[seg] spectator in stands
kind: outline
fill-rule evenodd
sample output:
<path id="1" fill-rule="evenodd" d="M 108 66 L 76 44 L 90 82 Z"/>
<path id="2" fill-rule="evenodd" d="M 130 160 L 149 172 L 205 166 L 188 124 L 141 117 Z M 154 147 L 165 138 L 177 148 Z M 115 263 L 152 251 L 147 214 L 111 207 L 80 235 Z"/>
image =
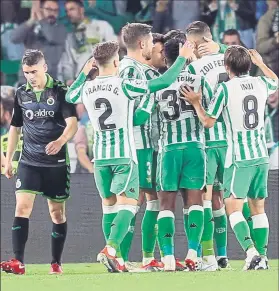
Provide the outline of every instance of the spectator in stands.
<path id="1" fill-rule="evenodd" d="M 278 10 L 278 0 L 267 0 L 268 7 L 268 11 L 261 17 L 258 24 L 257 33 L 257 51 L 261 54 L 263 58 L 265 63 L 279 76 L 279 43 L 278 22 L 276 26 L 276 14 Z"/>
<path id="2" fill-rule="evenodd" d="M 224 31 L 231 29 L 237 29 L 240 33 L 243 42 L 247 48 L 254 48 L 254 30 L 256 22 L 256 6 L 254 1 L 242 0 L 211 0 L 208 5 L 205 5 L 204 12 L 202 16 L 202 20 L 208 24 L 212 28 L 213 37 L 215 41 L 221 41 Z"/>
<path id="3" fill-rule="evenodd" d="M 239 32 L 235 29 L 230 29 L 226 31 L 225 31 L 223 35 L 222 43 L 228 45 L 228 46 L 233 45 L 240 45 L 245 47 L 245 46 L 241 40 L 241 38 Z"/>
<path id="4" fill-rule="evenodd" d="M 108 22 L 99 20 L 91 20 L 85 17 L 83 3 L 81 0 L 66 0 L 65 6 L 68 18 L 74 26 L 74 31 L 68 34 L 66 42 L 65 51 L 63 54 L 59 67 L 59 78 L 65 82 L 70 86 L 86 62 L 92 55 L 92 49 L 94 45 L 100 42 L 111 40 L 117 40 L 112 27 Z"/>
<path id="5" fill-rule="evenodd" d="M 57 23 L 57 19 L 59 11 L 59 7 L 56 0 L 44 0 L 40 5 L 40 1 L 33 1 L 32 4 L 30 19 L 19 26 L 20 27 L 15 28 L 11 35 L 11 41 L 14 43 L 23 43 L 26 49 L 39 49 L 44 53 L 48 66 L 48 72 L 55 78 L 57 78 L 57 66 L 64 50 L 65 41 L 67 33 L 65 27 L 61 24 Z M 22 72 L 20 69 L 20 75 L 19 84 L 22 84 L 26 82 Z"/>

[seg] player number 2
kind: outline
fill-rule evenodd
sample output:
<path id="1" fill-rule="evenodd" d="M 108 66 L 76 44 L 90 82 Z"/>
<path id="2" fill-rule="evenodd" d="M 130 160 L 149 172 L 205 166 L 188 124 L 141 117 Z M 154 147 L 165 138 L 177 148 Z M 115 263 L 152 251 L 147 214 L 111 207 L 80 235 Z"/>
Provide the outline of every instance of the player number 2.
<path id="1" fill-rule="evenodd" d="M 105 111 L 103 113 L 99 118 L 99 126 L 101 130 L 112 130 L 116 128 L 116 125 L 112 123 L 113 124 L 105 124 L 105 121 L 111 116 L 112 112 L 112 108 L 110 103 L 107 99 L 103 98 L 98 98 L 95 102 L 95 108 L 96 110 L 100 110 L 102 105 L 105 107 Z"/>
<path id="2" fill-rule="evenodd" d="M 254 129 L 258 126 L 259 121 L 258 110 L 258 102 L 256 97 L 252 95 L 251 95 L 244 97 L 243 103 L 244 119 L 244 127 L 249 130 Z"/>

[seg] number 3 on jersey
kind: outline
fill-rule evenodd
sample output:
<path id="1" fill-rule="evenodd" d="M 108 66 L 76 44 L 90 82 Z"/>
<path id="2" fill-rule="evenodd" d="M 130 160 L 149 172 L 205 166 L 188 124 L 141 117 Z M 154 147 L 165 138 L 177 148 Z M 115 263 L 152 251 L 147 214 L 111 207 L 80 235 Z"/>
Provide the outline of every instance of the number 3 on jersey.
<path id="1" fill-rule="evenodd" d="M 116 128 L 116 126 L 114 123 L 110 124 L 105 124 L 105 121 L 111 116 L 112 112 L 112 108 L 110 103 L 107 99 L 103 98 L 98 98 L 95 102 L 95 109 L 98 110 L 102 110 L 102 104 L 105 109 L 105 110 L 101 116 L 99 118 L 99 127 L 101 131 L 106 130 L 112 130 Z"/>
<path id="2" fill-rule="evenodd" d="M 250 96 L 246 96 L 243 100 L 244 121 L 244 127 L 249 130 L 254 129 L 258 126 L 259 122 L 258 107 L 258 102 L 256 97 L 252 95 L 248 95 Z"/>
<path id="3" fill-rule="evenodd" d="M 179 93 L 175 90 L 167 90 L 163 92 L 162 96 L 162 100 L 167 100 L 170 98 L 167 107 L 172 109 L 163 111 L 163 114 L 166 120 L 175 120 L 179 118 L 181 113 L 190 112 L 195 116 L 196 116 L 196 112 L 193 106 L 191 105 L 187 102 L 181 99 L 179 99 L 177 95 Z"/>

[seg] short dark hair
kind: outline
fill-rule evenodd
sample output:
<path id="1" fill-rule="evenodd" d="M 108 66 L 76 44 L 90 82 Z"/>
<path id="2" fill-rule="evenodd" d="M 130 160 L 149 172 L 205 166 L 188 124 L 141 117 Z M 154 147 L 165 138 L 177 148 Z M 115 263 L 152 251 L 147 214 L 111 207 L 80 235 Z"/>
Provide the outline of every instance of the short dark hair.
<path id="1" fill-rule="evenodd" d="M 100 66 L 105 65 L 106 65 L 115 54 L 118 53 L 119 49 L 119 45 L 118 42 L 114 41 L 107 41 L 109 42 L 105 42 L 97 44 L 93 52 L 93 56 Z"/>
<path id="2" fill-rule="evenodd" d="M 153 44 L 155 44 L 159 42 L 162 43 L 164 43 L 164 35 L 159 33 L 152 33 L 153 39 Z"/>
<path id="3" fill-rule="evenodd" d="M 251 59 L 249 53 L 249 51 L 245 48 L 241 46 L 233 45 L 235 46 L 230 46 L 225 53 L 224 60 L 225 65 L 229 67 L 230 71 L 236 75 L 236 76 L 240 76 L 246 74 L 250 71 L 251 67 Z"/>
<path id="4" fill-rule="evenodd" d="M 72 3 L 72 2 L 76 4 L 81 7 L 84 7 L 83 1 L 81 0 L 66 0 L 64 4 L 66 5 L 68 3 Z"/>
<path id="5" fill-rule="evenodd" d="M 179 55 L 179 43 L 184 44 L 186 40 L 186 37 L 185 39 L 181 38 L 173 38 L 169 40 L 164 44 L 164 49 L 166 60 L 168 65 L 173 64 Z"/>
<path id="6" fill-rule="evenodd" d="M 32 66 L 38 64 L 40 61 L 45 59 L 43 54 L 42 51 L 34 49 L 27 49 L 24 54 L 22 58 L 22 65 Z"/>
<path id="7" fill-rule="evenodd" d="M 186 31 L 186 35 L 201 35 L 203 36 L 209 33 L 211 33 L 210 28 L 205 22 L 199 21 L 194 21 L 187 26 Z"/>
<path id="8" fill-rule="evenodd" d="M 227 35 L 229 36 L 236 35 L 239 37 L 240 40 L 240 35 L 238 31 L 239 30 L 233 29 L 229 29 L 227 30 L 223 33 L 223 37 Z"/>
<path id="9" fill-rule="evenodd" d="M 171 30 L 164 35 L 164 41 L 165 43 L 171 39 L 176 38 L 181 39 L 185 39 L 186 42 L 186 35 L 182 30 L 178 29 L 174 30 Z"/>
<path id="10" fill-rule="evenodd" d="M 122 28 L 121 32 L 123 39 L 123 41 L 127 48 L 134 49 L 137 47 L 137 42 L 139 39 L 144 37 L 151 33 L 152 27 L 152 26 L 146 24 L 138 23 L 128 23 Z"/>

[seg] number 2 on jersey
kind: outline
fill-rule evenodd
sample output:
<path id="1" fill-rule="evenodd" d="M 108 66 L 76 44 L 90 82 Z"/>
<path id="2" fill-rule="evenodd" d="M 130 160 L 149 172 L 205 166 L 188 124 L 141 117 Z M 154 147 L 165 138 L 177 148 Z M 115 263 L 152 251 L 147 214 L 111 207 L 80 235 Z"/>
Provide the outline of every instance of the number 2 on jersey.
<path id="1" fill-rule="evenodd" d="M 116 128 L 116 125 L 112 123 L 113 124 L 105 124 L 105 121 L 111 116 L 112 112 L 112 108 L 110 103 L 107 99 L 103 98 L 98 98 L 95 102 L 95 109 L 97 110 L 101 110 L 101 105 L 104 105 L 105 109 L 105 110 L 101 116 L 99 118 L 99 126 L 101 131 L 106 130 L 112 130 Z"/>
<path id="2" fill-rule="evenodd" d="M 258 102 L 256 97 L 252 95 L 247 95 L 243 100 L 244 121 L 244 127 L 249 130 L 254 129 L 258 126 L 259 120 L 259 116 L 257 111 L 258 109 Z"/>

